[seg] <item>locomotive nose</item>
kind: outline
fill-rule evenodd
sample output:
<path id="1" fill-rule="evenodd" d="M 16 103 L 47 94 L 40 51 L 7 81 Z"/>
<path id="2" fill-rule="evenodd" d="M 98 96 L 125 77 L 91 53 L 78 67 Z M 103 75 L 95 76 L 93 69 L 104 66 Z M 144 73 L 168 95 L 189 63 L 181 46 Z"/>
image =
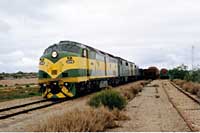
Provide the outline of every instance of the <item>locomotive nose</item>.
<path id="1" fill-rule="evenodd" d="M 51 90 L 50 93 L 54 94 L 58 94 L 61 90 L 61 89 L 57 81 L 53 82 L 51 82 L 50 85 Z"/>

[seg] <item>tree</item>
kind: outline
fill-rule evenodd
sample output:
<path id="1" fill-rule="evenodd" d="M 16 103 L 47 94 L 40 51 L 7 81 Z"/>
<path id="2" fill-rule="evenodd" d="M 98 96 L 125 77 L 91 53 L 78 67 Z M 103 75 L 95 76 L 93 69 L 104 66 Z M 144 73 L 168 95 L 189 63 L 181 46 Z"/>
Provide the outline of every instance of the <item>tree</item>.
<path id="1" fill-rule="evenodd" d="M 169 72 L 170 78 L 175 79 L 184 79 L 187 74 L 188 76 L 189 72 L 187 69 L 189 68 L 185 65 L 183 64 L 171 70 L 169 70 Z"/>

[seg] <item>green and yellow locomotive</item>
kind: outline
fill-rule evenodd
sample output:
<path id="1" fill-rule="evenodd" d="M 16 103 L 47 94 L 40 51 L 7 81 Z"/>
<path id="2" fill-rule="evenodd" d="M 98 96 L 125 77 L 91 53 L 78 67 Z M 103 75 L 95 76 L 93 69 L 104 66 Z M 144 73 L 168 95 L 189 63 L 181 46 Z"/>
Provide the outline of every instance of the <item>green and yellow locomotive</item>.
<path id="1" fill-rule="evenodd" d="M 95 91 L 101 88 L 106 87 L 110 85 L 114 86 L 119 84 L 134 80 L 137 78 L 137 68 L 135 64 L 101 51 L 80 43 L 69 41 L 61 41 L 57 44 L 55 44 L 47 48 L 40 59 L 39 68 L 39 75 L 38 73 L 39 82 L 43 96 L 43 97 L 48 98 L 60 98 L 73 97 L 79 94 L 90 91 Z"/>

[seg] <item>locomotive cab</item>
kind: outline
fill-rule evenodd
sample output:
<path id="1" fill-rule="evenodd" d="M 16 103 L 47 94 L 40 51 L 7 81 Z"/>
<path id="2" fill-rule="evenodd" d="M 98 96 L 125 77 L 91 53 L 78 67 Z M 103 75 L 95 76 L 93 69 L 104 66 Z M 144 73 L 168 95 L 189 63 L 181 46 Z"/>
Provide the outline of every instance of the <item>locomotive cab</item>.
<path id="1" fill-rule="evenodd" d="M 87 59 L 86 61 L 87 53 L 87 49 L 80 44 L 78 44 L 74 42 L 63 41 L 58 44 L 55 44 L 47 48 L 40 59 L 39 67 L 39 71 L 38 78 L 39 78 L 40 90 L 45 98 L 59 98 L 72 97 L 76 94 L 76 90 L 74 82 L 79 82 L 80 80 L 79 76 L 86 75 Z M 82 69 L 79 68 L 84 68 Z"/>

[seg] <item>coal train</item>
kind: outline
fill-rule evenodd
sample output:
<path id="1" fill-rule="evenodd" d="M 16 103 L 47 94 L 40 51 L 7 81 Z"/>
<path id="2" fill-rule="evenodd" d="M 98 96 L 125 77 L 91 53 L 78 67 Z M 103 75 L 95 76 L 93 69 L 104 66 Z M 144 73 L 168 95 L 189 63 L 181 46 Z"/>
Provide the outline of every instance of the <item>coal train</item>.
<path id="1" fill-rule="evenodd" d="M 145 78 L 145 79 L 150 78 L 157 79 L 157 69 L 155 74 L 153 74 L 155 68 L 153 68 L 146 70 L 141 69 L 134 63 L 121 58 L 83 44 L 77 42 L 71 41 L 60 41 L 60 43 L 49 46 L 44 52 L 40 59 L 39 65 L 38 80 L 43 97 L 48 99 L 55 98 L 60 98 L 73 97 L 77 96 L 86 92 L 90 92 L 99 90 L 102 88 L 110 86 L 114 86 L 125 83 Z M 147 76 L 152 75 L 154 76 Z"/>

